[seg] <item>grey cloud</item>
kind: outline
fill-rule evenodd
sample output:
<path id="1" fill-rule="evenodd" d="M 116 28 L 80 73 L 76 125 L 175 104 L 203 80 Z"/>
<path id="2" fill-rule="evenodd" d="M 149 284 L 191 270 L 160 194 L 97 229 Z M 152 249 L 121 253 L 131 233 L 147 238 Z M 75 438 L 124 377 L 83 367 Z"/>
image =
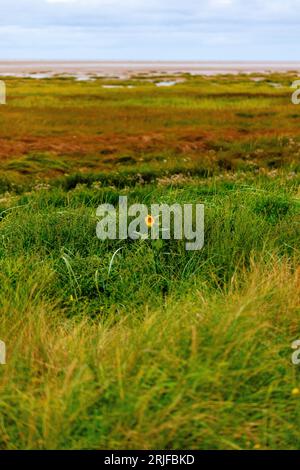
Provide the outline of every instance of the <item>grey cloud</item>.
<path id="1" fill-rule="evenodd" d="M 0 0 L 0 58 L 66 58 L 159 59 L 229 59 L 297 59 L 300 16 L 300 0 L 135 0 L 79 0 L 71 2 L 54 3 L 44 0 Z"/>

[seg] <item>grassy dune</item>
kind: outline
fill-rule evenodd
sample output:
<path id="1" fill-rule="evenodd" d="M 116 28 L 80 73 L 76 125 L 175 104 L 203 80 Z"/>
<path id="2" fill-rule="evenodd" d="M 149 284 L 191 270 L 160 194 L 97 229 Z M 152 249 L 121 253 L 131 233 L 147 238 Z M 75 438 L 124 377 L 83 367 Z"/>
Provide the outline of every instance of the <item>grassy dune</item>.
<path id="1" fill-rule="evenodd" d="M 178 449 L 298 449 L 300 445 L 299 417 L 300 411 L 300 369 L 291 363 L 291 343 L 299 338 L 300 292 L 299 240 L 300 187 L 300 109 L 290 103 L 290 88 L 294 74 L 260 76 L 261 81 L 252 80 L 258 76 L 184 77 L 186 81 L 169 88 L 160 88 L 142 76 L 125 82 L 102 80 L 82 84 L 69 79 L 33 80 L 7 79 L 8 105 L 0 107 L 0 336 L 7 344 L 7 366 L 0 366 L 0 449 Z M 130 203 L 205 203 L 205 248 L 199 252 L 186 252 L 182 241 L 99 241 L 96 236 L 96 207 L 103 202 L 117 204 L 119 195 L 127 195 Z M 125 88 L 102 88 L 117 83 Z"/>

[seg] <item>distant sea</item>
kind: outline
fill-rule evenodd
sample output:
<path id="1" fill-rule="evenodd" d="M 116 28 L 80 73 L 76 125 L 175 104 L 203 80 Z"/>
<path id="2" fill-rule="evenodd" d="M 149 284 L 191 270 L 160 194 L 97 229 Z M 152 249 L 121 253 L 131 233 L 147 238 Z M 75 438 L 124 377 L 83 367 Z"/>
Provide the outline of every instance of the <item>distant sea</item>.
<path id="1" fill-rule="evenodd" d="M 158 61 L 88 61 L 90 62 L 79 61 L 0 61 L 0 75 L 3 76 L 13 75 L 18 76 L 33 76 L 36 78 L 64 74 L 77 76 L 82 74 L 100 76 L 115 76 L 119 77 L 128 76 L 141 73 L 145 74 L 172 73 L 186 73 L 206 75 L 226 74 L 249 73 L 266 73 L 276 71 L 280 72 L 291 71 L 297 71 L 300 75 L 300 61 L 290 62 L 239 62 L 211 61 L 213 62 L 191 61 L 185 62 L 181 61 L 177 62 L 172 61 L 168 62 Z"/>

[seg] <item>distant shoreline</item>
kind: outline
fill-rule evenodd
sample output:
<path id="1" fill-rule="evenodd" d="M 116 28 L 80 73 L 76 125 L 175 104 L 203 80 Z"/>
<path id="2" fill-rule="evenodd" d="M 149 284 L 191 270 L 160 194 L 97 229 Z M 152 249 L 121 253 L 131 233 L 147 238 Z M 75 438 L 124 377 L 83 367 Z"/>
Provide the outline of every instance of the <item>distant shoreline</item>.
<path id="1" fill-rule="evenodd" d="M 132 75 L 136 73 L 145 73 L 149 74 L 158 73 L 187 73 L 207 75 L 247 73 L 258 73 L 281 72 L 296 71 L 300 73 L 300 61 L 289 61 L 285 62 L 267 61 L 234 61 L 230 62 L 222 61 L 172 61 L 168 62 L 164 61 L 9 61 L 0 61 L 0 75 L 6 75 L 43 74 L 55 75 L 53 74 L 79 74 L 81 73 L 108 76 L 125 76 Z"/>

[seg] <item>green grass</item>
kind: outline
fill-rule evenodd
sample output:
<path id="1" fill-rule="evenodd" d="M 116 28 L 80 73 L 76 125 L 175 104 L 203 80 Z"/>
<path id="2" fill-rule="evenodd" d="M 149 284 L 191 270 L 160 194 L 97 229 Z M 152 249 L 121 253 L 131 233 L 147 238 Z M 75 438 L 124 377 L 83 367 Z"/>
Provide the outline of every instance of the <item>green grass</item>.
<path id="1" fill-rule="evenodd" d="M 43 190 L 2 200 L 1 243 L 1 338 L 7 342 L 9 364 L 1 369 L 1 449 L 21 449 L 190 448 L 197 449 L 298 448 L 300 443 L 298 424 L 300 401 L 291 391 L 299 385 L 298 371 L 291 363 L 291 342 L 298 337 L 299 295 L 299 178 L 287 179 L 284 174 L 276 179 L 263 177 L 252 180 L 247 178 L 198 180 L 160 186 L 139 185 L 121 190 L 111 187 L 96 189 L 80 186 L 67 192 L 62 189 Z M 117 203 L 119 194 L 129 195 L 129 202 L 204 203 L 206 207 L 206 242 L 202 252 L 186 252 L 182 242 L 120 241 L 101 242 L 97 239 L 95 209 L 102 202 Z M 108 266 L 118 248 L 122 248 L 115 257 L 111 271 Z"/>
<path id="2" fill-rule="evenodd" d="M 300 369 L 291 362 L 291 343 L 300 337 L 300 274 L 299 253 L 300 239 L 299 110 L 290 103 L 290 85 L 295 77 L 293 73 L 262 75 L 260 83 L 252 80 L 254 76 L 184 77 L 186 81 L 168 89 L 158 88 L 143 75 L 122 83 L 136 88 L 105 89 L 101 85 L 117 83 L 104 79 L 82 84 L 71 79 L 31 80 L 7 79 L 8 105 L 0 108 L 0 337 L 7 345 L 7 366 L 0 366 L 0 449 L 300 449 Z M 205 247 L 199 252 L 186 252 L 184 241 L 99 241 L 96 236 L 96 208 L 103 203 L 117 204 L 120 195 L 127 195 L 130 203 L 205 204 Z M 283 88 L 275 88 L 271 83 L 280 83 Z"/>

